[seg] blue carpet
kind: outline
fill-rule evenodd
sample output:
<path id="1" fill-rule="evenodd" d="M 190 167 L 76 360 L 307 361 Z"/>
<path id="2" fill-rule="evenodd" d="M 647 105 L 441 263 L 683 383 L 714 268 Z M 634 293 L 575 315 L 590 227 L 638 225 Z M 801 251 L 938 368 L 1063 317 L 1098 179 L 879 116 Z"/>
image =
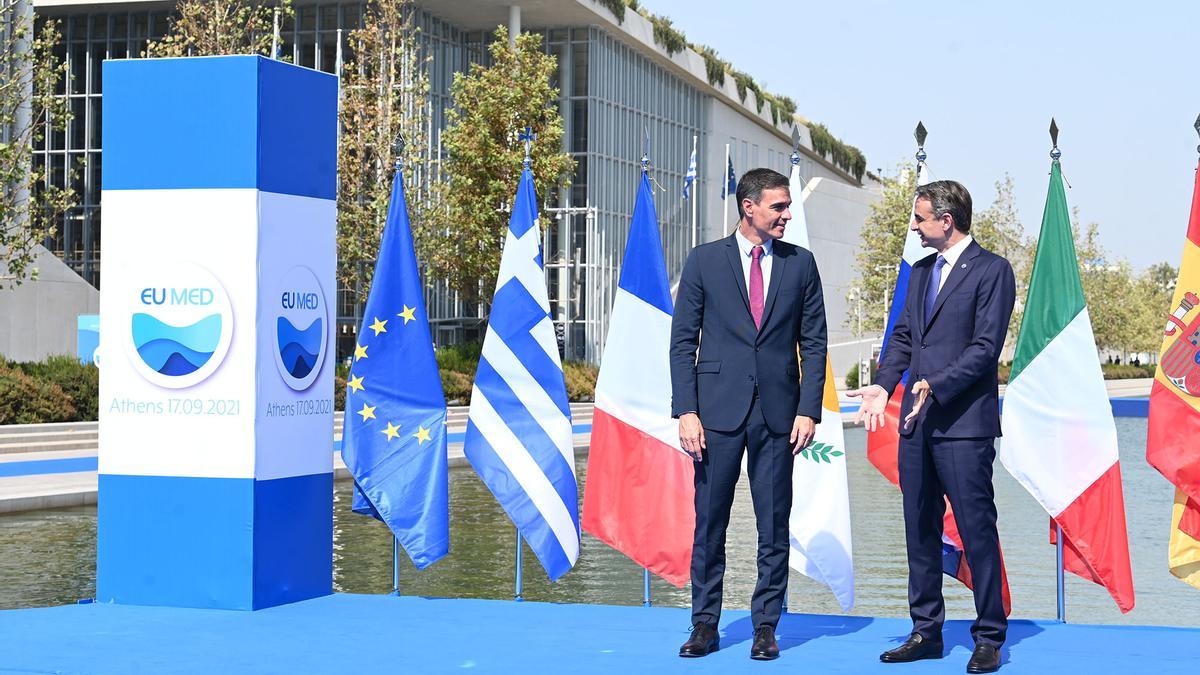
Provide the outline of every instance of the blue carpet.
<path id="1" fill-rule="evenodd" d="M 906 638 L 909 620 L 786 614 L 777 630 L 783 655 L 775 662 L 751 662 L 748 657 L 752 631 L 746 611 L 725 613 L 720 652 L 701 659 L 680 659 L 675 652 L 687 636 L 689 612 L 682 609 L 549 604 L 532 602 L 349 595 L 335 595 L 257 612 L 160 608 L 96 604 L 0 611 L 0 672 L 121 673 L 339 673 L 599 673 L 625 675 L 644 672 L 715 673 L 769 671 L 783 673 L 963 673 L 970 651 L 969 622 L 957 621 L 946 624 L 947 654 L 943 660 L 901 665 L 880 664 L 877 655 Z M 1196 649 L 1200 642 L 1200 629 L 1070 625 L 1036 621 L 1013 621 L 1004 651 L 1003 673 L 1196 673 Z"/>

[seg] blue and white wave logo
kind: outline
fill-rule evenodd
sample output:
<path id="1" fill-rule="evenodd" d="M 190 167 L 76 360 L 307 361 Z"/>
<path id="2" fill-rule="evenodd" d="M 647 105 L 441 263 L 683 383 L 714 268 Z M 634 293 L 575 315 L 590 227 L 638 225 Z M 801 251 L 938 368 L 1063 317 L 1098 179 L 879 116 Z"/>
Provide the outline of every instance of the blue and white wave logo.
<path id="1" fill-rule="evenodd" d="M 129 332 L 132 362 L 141 375 L 149 381 L 160 386 L 175 389 L 190 387 L 204 380 L 218 368 L 228 351 L 233 331 L 232 311 L 226 291 L 212 273 L 192 263 L 179 263 L 150 269 L 136 276 L 139 282 L 133 290 Z"/>
<path id="2" fill-rule="evenodd" d="M 275 318 L 275 360 L 280 374 L 287 385 L 293 390 L 302 391 L 310 387 L 319 375 L 326 349 L 328 326 L 328 313 L 324 294 L 314 273 L 308 267 L 296 266 L 289 270 L 282 278 L 272 302 L 276 303 Z"/>

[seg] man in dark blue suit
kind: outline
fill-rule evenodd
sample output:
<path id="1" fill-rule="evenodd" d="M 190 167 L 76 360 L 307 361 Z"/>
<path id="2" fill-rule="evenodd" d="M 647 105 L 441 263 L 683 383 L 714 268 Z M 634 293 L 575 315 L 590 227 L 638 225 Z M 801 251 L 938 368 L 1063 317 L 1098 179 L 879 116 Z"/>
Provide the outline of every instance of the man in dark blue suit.
<path id="1" fill-rule="evenodd" d="M 779 652 L 774 632 L 780 617 L 787 578 L 789 543 L 788 521 L 792 500 L 792 457 L 811 442 L 820 414 L 824 387 L 827 335 L 821 283 L 811 251 L 779 241 L 791 216 L 789 182 L 783 174 L 767 169 L 754 169 L 743 176 L 736 191 L 741 219 L 733 236 L 696 247 L 686 261 L 679 284 L 672 326 L 670 360 L 673 394 L 672 415 L 679 419 L 680 444 L 695 460 L 695 532 L 691 570 L 693 621 L 692 637 L 680 648 L 680 656 L 701 657 L 719 648 L 718 626 L 721 608 L 726 532 L 743 451 L 747 451 L 748 472 L 758 531 L 758 580 L 750 605 L 755 632 L 750 654 L 753 659 L 775 659 Z"/>
<path id="2" fill-rule="evenodd" d="M 1009 261 L 982 248 L 970 235 L 972 201 L 966 189 L 955 181 L 937 181 L 917 188 L 911 228 L 919 233 L 923 244 L 939 251 L 914 264 L 904 307 L 873 385 L 849 393 L 863 398 L 859 416 L 870 431 L 883 427 L 885 404 L 907 370 L 910 384 L 902 401 L 899 461 L 909 568 L 909 603 L 914 629 L 906 643 L 881 655 L 883 662 L 904 662 L 943 656 L 942 535 L 945 496 L 953 509 L 973 577 L 977 619 L 971 628 L 976 646 L 966 669 L 970 673 L 994 672 L 1000 665 L 999 647 L 1004 643 L 1007 623 L 1002 596 L 1003 583 L 992 479 L 995 438 L 1000 435 L 997 367 L 1015 300 L 1015 278 Z"/>

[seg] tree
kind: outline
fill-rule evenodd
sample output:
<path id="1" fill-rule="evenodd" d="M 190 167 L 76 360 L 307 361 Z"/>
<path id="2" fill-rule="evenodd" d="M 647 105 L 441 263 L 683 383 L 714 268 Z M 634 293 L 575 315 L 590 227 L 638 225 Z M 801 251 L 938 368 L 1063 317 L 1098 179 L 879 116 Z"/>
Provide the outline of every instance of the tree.
<path id="1" fill-rule="evenodd" d="M 510 48 L 507 29 L 499 27 L 489 48 L 492 66 L 472 65 L 469 73 L 457 73 L 450 91 L 457 107 L 450 111 L 442 142 L 447 151 L 446 168 L 447 181 L 439 186 L 437 200 L 446 215 L 440 222 L 428 218 L 416 226 L 418 253 L 433 272 L 470 300 L 477 300 L 485 288 L 489 293 L 497 275 L 508 218 L 508 202 L 513 198 L 521 171 L 524 147 L 517 134 L 529 126 L 537 139 L 532 145 L 532 170 L 537 193 L 544 198 L 552 188 L 563 187 L 574 170 L 574 162 L 562 149 L 563 127 L 557 104 L 559 91 L 550 82 L 557 66 L 555 57 L 543 53 L 540 36 L 523 32 Z"/>
<path id="2" fill-rule="evenodd" d="M 170 57 L 251 54 L 269 55 L 273 37 L 274 17 L 277 7 L 282 18 L 292 14 L 290 0 L 284 0 L 277 6 L 247 2 L 243 0 L 179 0 L 169 23 L 168 32 L 162 39 L 147 44 L 146 55 L 150 57 Z"/>
<path id="3" fill-rule="evenodd" d="M 996 182 L 996 197 L 991 206 L 975 214 L 972 220 L 971 233 L 981 246 L 1009 260 L 1013 267 L 1016 280 L 1016 302 L 1009 326 L 1008 343 L 1014 345 L 1023 315 L 1023 302 L 1027 294 L 1028 284 L 1032 274 L 1033 257 L 1031 253 L 1031 244 L 1027 239 L 1015 205 L 1014 184 L 1010 175 L 1005 174 L 1003 179 Z"/>
<path id="4" fill-rule="evenodd" d="M 866 303 L 890 301 L 893 293 L 898 263 L 903 253 L 904 243 L 911 220 L 913 197 L 916 187 L 916 174 L 911 168 L 903 168 L 893 177 L 884 177 L 881 198 L 871 205 L 867 221 L 861 231 L 859 249 L 856 257 L 859 274 L 858 289 Z M 863 311 L 862 332 L 883 332 L 884 320 L 881 312 Z M 857 329 L 857 314 L 848 314 L 845 325 Z M 846 298 L 851 303 L 856 302 L 853 288 Z"/>
<path id="5" fill-rule="evenodd" d="M 413 25 L 413 0 L 378 0 L 367 5 L 362 28 L 352 31 L 347 39 L 350 56 L 342 71 L 341 135 L 339 145 L 338 240 L 338 276 L 343 285 L 357 294 L 356 301 L 364 301 L 371 283 L 389 203 L 396 162 L 404 164 L 410 219 L 414 231 L 428 231 L 423 222 L 438 213 L 429 201 L 431 159 L 425 130 L 429 119 L 429 85 L 419 42 L 419 29 Z"/>
<path id="6" fill-rule="evenodd" d="M 54 56 L 53 47 L 61 41 L 57 20 L 47 20 L 35 37 L 29 3 L 18 0 L 0 0 L 0 90 L 0 289 L 15 287 L 35 274 L 30 268 L 39 244 L 55 232 L 55 224 L 77 201 L 72 189 L 47 184 L 47 168 L 33 164 L 33 148 L 51 132 L 64 129 L 70 117 L 66 99 L 54 94 L 65 75 L 65 65 Z"/>

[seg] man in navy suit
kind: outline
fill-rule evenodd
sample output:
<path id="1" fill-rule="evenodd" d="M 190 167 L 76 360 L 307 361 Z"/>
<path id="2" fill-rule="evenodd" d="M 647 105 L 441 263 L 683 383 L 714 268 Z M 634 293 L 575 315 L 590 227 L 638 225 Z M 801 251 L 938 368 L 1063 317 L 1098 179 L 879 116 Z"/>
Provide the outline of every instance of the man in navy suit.
<path id="1" fill-rule="evenodd" d="M 695 534 L 691 569 L 693 635 L 680 649 L 680 656 L 701 657 L 719 648 L 718 626 L 721 608 L 726 532 L 743 451 L 747 451 L 748 472 L 758 531 L 758 580 L 750 605 L 755 631 L 750 657 L 764 661 L 779 656 L 774 631 L 780 617 L 787 580 L 793 456 L 810 443 L 820 417 L 824 385 L 827 339 L 821 281 L 811 251 L 780 241 L 791 215 L 789 183 L 786 176 L 768 169 L 754 169 L 743 176 L 736 189 L 740 219 L 734 235 L 694 248 L 685 263 L 678 289 L 671 336 L 672 415 L 679 419 L 680 444 L 695 459 Z"/>
<path id="2" fill-rule="evenodd" d="M 849 393 L 863 398 L 859 418 L 872 431 L 883 426 L 885 405 L 906 370 L 910 384 L 902 401 L 899 461 L 909 568 L 909 603 L 914 629 L 906 643 L 881 655 L 883 662 L 903 662 L 941 657 L 943 653 L 942 539 L 945 495 L 953 509 L 973 577 L 977 619 L 971 628 L 976 645 L 966 671 L 970 673 L 994 672 L 1000 665 L 999 647 L 1004 643 L 1007 624 L 1002 597 L 1002 575 L 992 479 L 995 437 L 1000 436 L 997 369 L 1015 299 L 1015 278 L 1009 261 L 982 248 L 970 235 L 972 204 L 968 191 L 955 181 L 937 181 L 917 188 L 911 228 L 919 233 L 923 244 L 939 251 L 914 264 L 904 307 L 873 385 Z"/>

